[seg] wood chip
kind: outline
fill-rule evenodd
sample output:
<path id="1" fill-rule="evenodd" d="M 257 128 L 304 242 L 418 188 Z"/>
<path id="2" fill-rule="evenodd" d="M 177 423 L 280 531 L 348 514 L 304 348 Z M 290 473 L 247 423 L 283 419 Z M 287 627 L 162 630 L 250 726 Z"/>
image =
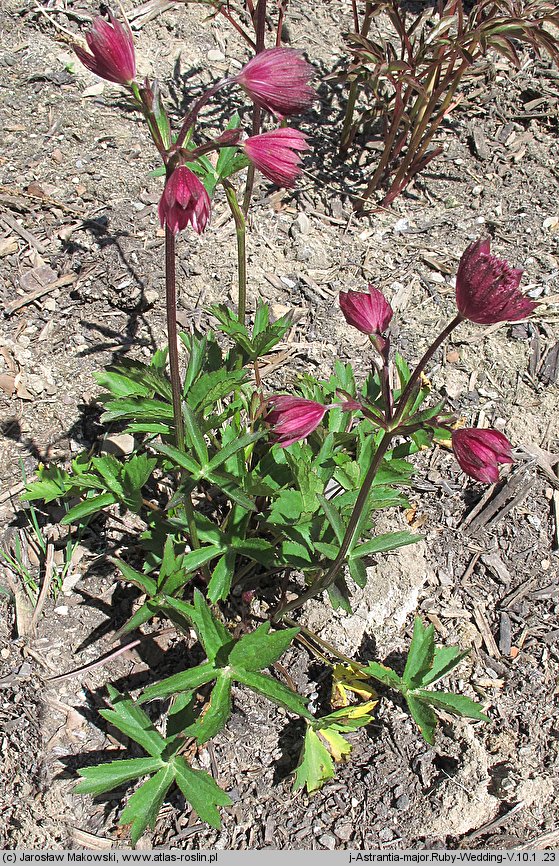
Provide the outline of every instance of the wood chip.
<path id="1" fill-rule="evenodd" d="M 66 274 L 53 282 L 45 286 L 41 286 L 35 290 L 22 297 L 18 298 L 5 306 L 4 311 L 8 317 L 21 308 L 37 300 L 44 295 L 58 288 L 73 284 L 76 280 L 77 276 L 73 274 Z"/>
<path id="2" fill-rule="evenodd" d="M 469 521 L 469 533 L 472 534 L 482 528 L 491 529 L 500 521 L 517 505 L 526 497 L 533 485 L 533 478 L 527 472 L 525 467 L 521 467 L 514 472 L 510 474 L 504 486 L 475 518 Z M 495 488 L 491 487 L 491 494 Z M 488 498 L 486 492 L 484 499 Z M 464 521 L 463 526 L 468 524 Z"/>
<path id="3" fill-rule="evenodd" d="M 548 352 L 541 366 L 539 374 L 539 378 L 542 383 L 547 386 L 556 384 L 559 377 L 559 342 L 557 342 Z"/>
<path id="4" fill-rule="evenodd" d="M 500 617 L 499 648 L 502 655 L 506 656 L 510 656 L 511 646 L 512 646 L 511 637 L 511 622 L 510 618 L 506 612 L 502 610 Z"/>
<path id="5" fill-rule="evenodd" d="M 511 583 L 512 579 L 511 575 L 506 566 L 503 562 L 498 553 L 494 552 L 494 553 L 481 555 L 481 560 L 484 565 L 488 567 L 501 583 L 508 585 Z"/>
<path id="6" fill-rule="evenodd" d="M 498 659 L 500 655 L 499 649 L 492 634 L 484 609 L 480 603 L 474 605 L 474 619 L 477 627 L 482 637 L 490 657 Z"/>
<path id="7" fill-rule="evenodd" d="M 46 252 L 47 248 L 46 244 L 40 241 L 30 232 L 18 223 L 16 219 L 6 212 L 0 218 L 3 224 L 14 231 L 22 237 L 26 242 L 40 253 Z"/>

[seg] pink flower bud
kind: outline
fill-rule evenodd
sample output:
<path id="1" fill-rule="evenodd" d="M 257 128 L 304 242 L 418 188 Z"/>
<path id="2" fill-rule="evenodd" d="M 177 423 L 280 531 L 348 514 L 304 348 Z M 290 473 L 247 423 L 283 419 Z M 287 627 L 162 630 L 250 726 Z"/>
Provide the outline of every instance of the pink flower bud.
<path id="1" fill-rule="evenodd" d="M 274 395 L 267 400 L 268 404 L 272 407 L 266 417 L 266 421 L 272 425 L 272 434 L 277 437 L 277 443 L 283 447 L 287 447 L 295 442 L 305 438 L 316 429 L 321 422 L 328 408 L 312 400 L 284 395 Z"/>
<path id="2" fill-rule="evenodd" d="M 128 26 L 123 25 L 110 13 L 110 23 L 99 17 L 94 20 L 91 30 L 86 35 L 86 40 L 91 53 L 77 45 L 73 45 L 73 50 L 85 67 L 103 79 L 127 86 L 135 80 L 136 71 L 134 45 L 131 32 Z"/>
<path id="3" fill-rule="evenodd" d="M 511 444 L 503 434 L 493 429 L 484 429 L 471 428 L 452 431 L 452 445 L 457 461 L 464 472 L 479 481 L 487 483 L 496 483 L 499 479 L 498 464 L 514 463 L 511 454 Z"/>
<path id="4" fill-rule="evenodd" d="M 193 172 L 184 165 L 179 165 L 168 178 L 158 207 L 159 216 L 162 227 L 166 224 L 174 234 L 190 225 L 199 234 L 203 232 L 210 218 L 211 210 L 210 199 L 206 190 L 203 185 Z"/>
<path id="5" fill-rule="evenodd" d="M 306 136 L 297 130 L 289 128 L 280 128 L 250 137 L 244 141 L 243 146 L 245 153 L 258 170 L 266 177 L 280 187 L 292 187 L 300 171 L 299 165 L 301 160 L 300 153 L 309 149 L 306 143 Z"/>
<path id="6" fill-rule="evenodd" d="M 468 247 L 461 257 L 458 269 L 456 283 L 456 298 L 458 309 L 462 317 L 476 323 L 485 324 L 520 320 L 531 314 L 537 306 L 533 301 L 523 296 L 519 289 L 522 270 L 513 268 L 505 261 L 490 254 L 490 239 L 479 239 Z"/>
<path id="7" fill-rule="evenodd" d="M 390 305 L 381 292 L 370 284 L 366 293 L 351 290 L 339 293 L 339 304 L 346 321 L 361 332 L 368 335 L 380 335 L 385 332 L 393 316 L 393 311 Z"/>
<path id="8" fill-rule="evenodd" d="M 313 74 L 313 69 L 298 52 L 292 49 L 279 47 L 262 51 L 249 61 L 237 76 L 233 79 L 243 88 L 254 103 L 267 110 L 280 119 L 287 116 L 304 112 L 310 106 L 315 95 L 314 90 L 307 84 Z"/>

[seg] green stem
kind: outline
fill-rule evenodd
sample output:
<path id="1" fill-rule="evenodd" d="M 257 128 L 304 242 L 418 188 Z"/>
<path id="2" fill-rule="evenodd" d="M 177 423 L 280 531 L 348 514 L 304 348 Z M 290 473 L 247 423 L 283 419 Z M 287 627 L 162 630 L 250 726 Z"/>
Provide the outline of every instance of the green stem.
<path id="1" fill-rule="evenodd" d="M 349 148 L 353 138 L 353 118 L 358 94 L 359 82 L 356 78 L 350 86 L 342 128 L 340 139 L 340 153 L 345 154 Z"/>
<path id="2" fill-rule="evenodd" d="M 245 325 L 246 311 L 247 283 L 246 254 L 246 225 L 245 216 L 237 198 L 235 190 L 231 183 L 223 179 L 223 185 L 225 189 L 227 199 L 235 224 L 237 248 L 238 274 L 238 319 L 241 324 Z"/>
<path id="3" fill-rule="evenodd" d="M 438 336 L 419 361 L 398 400 L 392 421 L 393 431 L 395 426 L 399 425 L 405 412 L 406 406 L 421 375 L 424 369 L 440 346 L 463 319 L 461 315 L 457 314 Z"/>
<path id="4" fill-rule="evenodd" d="M 175 263 L 176 259 L 175 236 L 167 225 L 165 231 L 165 269 L 167 329 L 169 362 L 171 383 L 176 446 L 180 451 L 185 452 L 184 422 L 182 412 L 182 387 L 179 368 L 178 347 L 176 276 Z M 184 497 L 183 502 L 192 548 L 195 549 L 200 547 L 194 516 L 194 510 L 190 493 Z"/>

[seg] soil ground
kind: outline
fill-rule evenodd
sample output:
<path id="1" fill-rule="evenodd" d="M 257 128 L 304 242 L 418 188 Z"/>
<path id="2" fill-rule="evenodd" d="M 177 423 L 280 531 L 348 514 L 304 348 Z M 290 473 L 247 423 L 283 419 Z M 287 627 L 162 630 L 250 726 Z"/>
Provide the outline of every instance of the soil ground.
<path id="1" fill-rule="evenodd" d="M 387 293 L 394 306 L 393 342 L 413 362 L 453 312 L 453 277 L 462 250 L 481 233 L 491 235 L 494 252 L 524 269 L 523 288 L 542 303 L 530 323 L 489 327 L 463 326 L 430 370 L 431 379 L 468 423 L 503 428 L 515 446 L 516 463 L 491 493 L 463 476 L 446 450 L 419 456 L 412 495 L 414 514 L 390 516 L 391 524 L 420 526 L 426 541 L 378 563 L 352 617 L 334 615 L 321 603 L 305 614 L 314 627 L 360 658 L 397 659 L 409 642 L 414 612 L 434 623 L 439 641 L 472 648 L 452 685 L 481 700 L 493 721 L 482 726 L 443 718 L 434 747 L 425 745 L 404 709 L 383 698 L 374 726 L 353 736 L 352 760 L 313 798 L 290 791 L 298 731 L 287 715 L 239 690 L 228 728 L 197 756 L 235 801 L 218 832 L 199 823 L 175 794 L 139 846 L 246 848 L 558 847 L 559 842 L 557 677 L 559 669 L 558 490 L 557 384 L 559 347 L 557 314 L 559 257 L 557 68 L 525 52 L 519 71 L 492 56 L 463 88 L 463 101 L 440 130 L 443 152 L 392 207 L 357 221 L 348 193 L 363 180 L 376 151 L 359 148 L 343 163 L 335 157 L 343 94 L 332 81 L 320 84 L 320 100 L 300 124 L 313 141 L 302 181 L 294 191 L 280 193 L 264 181 L 257 186 L 249 239 L 250 310 L 259 296 L 271 302 L 276 316 L 294 307 L 299 321 L 287 344 L 291 366 L 280 371 L 286 383 L 300 369 L 323 373 L 337 357 L 365 372 L 370 359 L 366 342 L 346 327 L 335 302 L 339 289 L 362 288 L 370 281 Z M 67 41 L 99 11 L 94 2 L 5 0 L 0 11 L 0 104 L 3 132 L 0 185 L 0 405 L 2 414 L 0 524 L 5 551 L 22 536 L 18 500 L 23 470 L 31 477 L 39 461 L 63 460 L 100 442 L 93 371 L 127 355 L 146 359 L 164 341 L 163 238 L 155 214 L 162 181 L 148 174 L 157 164 L 144 129 L 126 106 L 117 87 L 98 81 L 75 61 Z M 4 789 L 1 795 L 0 846 L 10 848 L 127 847 L 126 833 L 116 825 L 124 800 L 115 794 L 94 800 L 73 795 L 75 768 L 121 748 L 98 714 L 107 680 L 130 690 L 182 663 L 189 648 L 173 634 L 128 652 L 109 664 L 54 683 L 48 677 L 90 662 L 108 650 L 112 632 L 129 615 L 131 600 L 105 557 L 119 536 L 108 526 L 100 529 L 56 600 L 47 600 L 32 637 L 24 636 L 26 609 L 20 585 L 17 604 L 2 601 L 0 695 Z M 206 19 L 202 7 L 173 2 L 141 6 L 155 13 L 134 18 L 141 72 L 162 79 L 176 118 L 208 82 L 239 67 L 247 55 L 226 22 Z M 207 303 L 234 300 L 234 236 L 224 201 L 218 197 L 211 227 L 200 239 L 186 232 L 180 239 L 180 325 L 205 324 Z M 343 58 L 342 30 L 350 28 L 350 3 L 301 1 L 288 10 L 288 44 L 304 50 L 323 79 Z M 285 663 L 299 687 L 312 696 L 322 688 L 320 670 L 293 651 Z M 217 125 L 227 105 L 223 102 L 205 116 Z M 31 303 L 26 295 L 43 287 L 44 293 Z"/>

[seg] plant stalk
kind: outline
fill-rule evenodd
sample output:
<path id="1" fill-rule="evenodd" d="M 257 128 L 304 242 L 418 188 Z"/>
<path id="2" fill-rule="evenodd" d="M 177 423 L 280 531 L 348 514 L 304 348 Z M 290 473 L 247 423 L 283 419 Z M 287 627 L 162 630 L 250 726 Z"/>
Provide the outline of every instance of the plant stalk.
<path id="1" fill-rule="evenodd" d="M 165 231 L 165 273 L 167 330 L 169 361 L 171 383 L 176 446 L 181 452 L 185 452 L 185 443 L 184 422 L 182 412 L 182 386 L 180 377 L 178 351 L 177 306 L 176 281 L 176 257 L 175 236 L 166 224 Z M 194 516 L 194 510 L 190 493 L 183 497 L 183 502 L 192 548 L 196 549 L 200 547 Z"/>
<path id="2" fill-rule="evenodd" d="M 246 313 L 247 281 L 246 254 L 246 222 L 244 213 L 238 201 L 235 190 L 231 183 L 227 180 L 223 180 L 223 185 L 225 189 L 227 199 L 235 224 L 237 248 L 238 278 L 238 319 L 241 324 L 245 325 Z"/>
<path id="3" fill-rule="evenodd" d="M 438 336 L 419 361 L 411 375 L 396 405 L 392 422 L 393 427 L 400 424 L 407 404 L 420 377 L 422 372 L 437 350 L 450 334 L 463 320 L 461 314 L 457 314 Z"/>

